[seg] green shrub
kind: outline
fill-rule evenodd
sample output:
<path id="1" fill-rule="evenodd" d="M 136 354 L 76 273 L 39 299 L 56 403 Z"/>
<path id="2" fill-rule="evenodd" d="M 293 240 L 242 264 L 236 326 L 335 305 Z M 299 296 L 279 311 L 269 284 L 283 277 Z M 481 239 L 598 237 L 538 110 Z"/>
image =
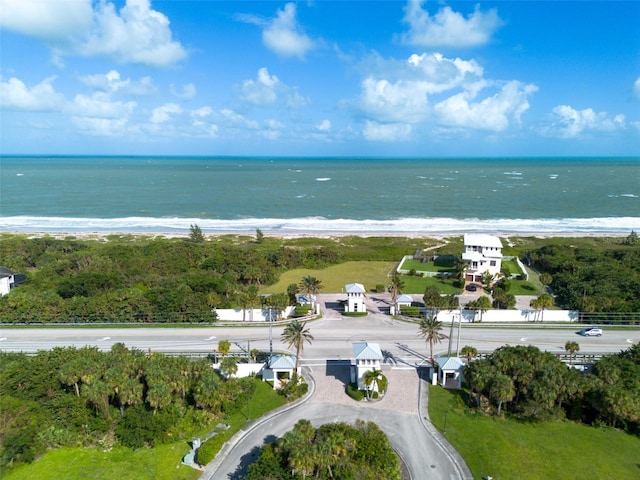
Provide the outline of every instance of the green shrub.
<path id="1" fill-rule="evenodd" d="M 295 308 L 295 315 L 298 316 L 304 316 L 310 313 L 311 307 L 311 306 L 307 304 L 305 305 L 297 305 Z"/>
<path id="2" fill-rule="evenodd" d="M 405 306 L 401 307 L 401 314 L 406 316 L 415 317 L 420 317 L 421 315 L 420 311 L 420 307 L 416 306 Z"/>
<path id="3" fill-rule="evenodd" d="M 344 317 L 345 316 L 354 317 L 361 317 L 366 316 L 369 314 L 366 312 L 343 312 Z"/>
<path id="4" fill-rule="evenodd" d="M 383 293 L 387 290 L 386 289 L 385 285 L 381 284 L 377 284 L 375 288 L 377 294 L 378 293 Z"/>
<path id="5" fill-rule="evenodd" d="M 358 387 L 356 383 L 351 383 L 346 387 L 346 391 L 348 395 L 348 396 L 357 401 L 362 401 L 364 398 L 364 392 L 358 389 Z"/>
<path id="6" fill-rule="evenodd" d="M 217 437 L 214 436 L 213 438 L 202 443 L 200 447 L 197 452 L 197 456 L 196 460 L 198 464 L 202 465 L 206 465 L 211 462 L 219 450 L 219 446 L 216 441 L 211 441 Z"/>

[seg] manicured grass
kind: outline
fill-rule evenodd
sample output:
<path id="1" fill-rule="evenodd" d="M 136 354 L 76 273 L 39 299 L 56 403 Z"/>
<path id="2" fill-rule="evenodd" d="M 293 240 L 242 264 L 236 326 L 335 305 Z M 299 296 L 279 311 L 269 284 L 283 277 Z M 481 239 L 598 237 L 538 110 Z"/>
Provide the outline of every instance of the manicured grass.
<path id="1" fill-rule="evenodd" d="M 453 294 L 460 293 L 461 289 L 453 286 L 452 284 L 452 280 L 446 280 L 441 278 L 433 277 L 410 276 L 405 275 L 401 277 L 404 284 L 403 293 L 412 294 L 424 294 L 427 287 L 433 285 L 437 287 L 441 294 Z"/>
<path id="2" fill-rule="evenodd" d="M 95 448 L 63 448 L 50 451 L 37 461 L 31 464 L 18 467 L 3 476 L 3 480 L 48 480 L 53 479 L 76 480 L 194 480 L 200 477 L 202 472 L 181 464 L 183 456 L 191 450 L 188 441 L 184 440 L 175 443 L 135 450 L 128 448 L 118 447 L 105 451 Z M 255 419 L 276 408 L 285 404 L 286 400 L 275 392 L 267 382 L 257 381 L 255 393 L 248 406 L 249 418 Z M 242 407 L 239 411 L 221 421 L 230 425 L 229 430 L 224 430 L 208 441 L 215 441 L 220 448 L 230 437 L 247 423 L 247 407 Z M 208 432 L 204 429 L 202 437 Z"/>
<path id="3" fill-rule="evenodd" d="M 260 293 L 279 293 L 286 292 L 289 284 L 299 284 L 302 278 L 307 275 L 315 277 L 323 283 L 320 293 L 338 293 L 343 291 L 346 284 L 355 282 L 363 284 L 367 291 L 373 291 L 378 284 L 388 286 L 390 282 L 390 276 L 397 265 L 395 262 L 369 261 L 350 261 L 320 270 L 302 269 L 296 269 L 288 271 L 282 274 L 278 282 L 261 290 Z"/>
<path id="4" fill-rule="evenodd" d="M 134 451 L 128 448 L 118 447 L 105 452 L 98 449 L 64 448 L 48 452 L 44 457 L 32 464 L 17 468 L 4 476 L 4 480 L 49 480 L 55 478 L 69 480 L 105 480 L 109 479 L 126 480 L 194 480 L 200 476 L 201 472 L 181 464 L 182 457 L 189 451 L 189 446 L 185 441 L 172 444 L 165 445 L 152 449 L 145 448 Z"/>
<path id="5" fill-rule="evenodd" d="M 432 261 L 428 262 L 424 262 L 417 260 L 411 259 L 407 259 L 402 263 L 401 268 L 403 270 L 414 270 L 417 272 L 455 272 L 455 268 L 451 265 L 446 266 L 444 265 L 437 265 Z"/>
<path id="6" fill-rule="evenodd" d="M 607 479 L 611 480 L 637 478 L 640 474 L 640 438 L 630 435 L 618 430 L 591 427 L 571 422 L 528 423 L 510 419 L 483 416 L 465 407 L 463 400 L 464 392 L 448 391 L 438 386 L 429 386 L 429 412 L 431 420 L 439 430 L 443 431 L 446 410 L 446 437 L 463 457 L 477 479 L 489 476 L 498 479 L 556 480 Z"/>

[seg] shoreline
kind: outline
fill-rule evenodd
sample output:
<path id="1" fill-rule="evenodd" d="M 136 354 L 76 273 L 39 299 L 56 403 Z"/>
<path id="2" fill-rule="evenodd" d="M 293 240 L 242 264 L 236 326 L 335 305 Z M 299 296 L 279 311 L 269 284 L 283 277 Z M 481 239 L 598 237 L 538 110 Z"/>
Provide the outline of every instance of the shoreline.
<path id="1" fill-rule="evenodd" d="M 369 238 L 373 237 L 392 238 L 424 238 L 440 240 L 459 237 L 469 233 L 485 233 L 506 239 L 511 238 L 524 238 L 531 237 L 543 239 L 548 238 L 623 238 L 629 235 L 631 231 L 624 233 L 599 231 L 587 232 L 583 231 L 551 232 L 515 232 L 511 231 L 455 232 L 409 232 L 395 231 L 391 232 L 373 231 L 360 231 L 356 232 L 344 231 L 333 231 L 319 232 L 315 231 L 301 232 L 286 232 L 275 230 L 261 230 L 265 237 L 270 238 L 293 239 L 303 238 L 334 239 L 349 237 Z M 146 237 L 171 239 L 176 238 L 189 238 L 190 231 L 89 231 L 69 231 L 15 230 L 0 231 L 1 235 L 22 235 L 30 238 L 51 237 L 58 239 L 75 238 L 83 240 L 98 239 L 105 239 L 111 236 L 142 238 Z M 204 237 L 208 239 L 227 236 L 246 237 L 255 237 L 256 230 L 239 231 L 235 230 L 210 232 L 203 230 Z"/>

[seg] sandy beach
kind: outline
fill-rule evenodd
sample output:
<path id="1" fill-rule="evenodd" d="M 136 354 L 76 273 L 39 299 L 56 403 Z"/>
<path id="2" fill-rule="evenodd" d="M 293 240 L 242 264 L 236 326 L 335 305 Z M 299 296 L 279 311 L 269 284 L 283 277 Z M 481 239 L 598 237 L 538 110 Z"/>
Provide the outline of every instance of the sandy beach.
<path id="1" fill-rule="evenodd" d="M 412 232 L 382 232 L 378 231 L 364 232 L 290 232 L 261 230 L 265 237 L 269 237 L 286 239 L 309 238 L 336 239 L 350 237 L 425 238 L 439 240 L 460 237 L 465 233 L 453 234 L 449 232 L 418 233 Z M 163 238 L 189 238 L 190 231 L 167 231 L 163 232 L 121 231 L 38 231 L 34 231 L 4 231 L 3 234 L 24 235 L 32 238 L 48 236 L 59 239 L 71 238 L 86 239 L 107 239 L 111 236 L 150 238 L 158 237 Z M 539 238 L 621 238 L 626 237 L 629 233 L 595 231 L 591 232 L 580 231 L 555 233 L 551 232 L 507 232 L 494 231 L 490 232 L 472 232 L 476 233 L 489 233 L 503 239 L 532 237 Z M 219 231 L 211 232 L 203 231 L 205 238 L 213 238 L 226 236 L 247 237 L 255 237 L 256 230 L 249 230 L 245 231 Z"/>

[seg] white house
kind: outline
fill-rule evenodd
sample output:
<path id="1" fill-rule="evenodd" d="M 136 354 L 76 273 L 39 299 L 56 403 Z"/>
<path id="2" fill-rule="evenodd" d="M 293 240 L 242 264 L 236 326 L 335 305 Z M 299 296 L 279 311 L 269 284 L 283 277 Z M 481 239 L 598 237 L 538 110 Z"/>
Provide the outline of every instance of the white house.
<path id="1" fill-rule="evenodd" d="M 458 357 L 436 357 L 435 360 L 438 366 L 437 373 L 437 381 L 445 388 L 460 389 L 464 380 L 463 374 L 464 364 L 462 360 Z"/>
<path id="2" fill-rule="evenodd" d="M 359 390 L 366 390 L 366 387 L 363 383 L 363 378 L 367 371 L 370 371 L 375 369 L 380 370 L 383 357 L 379 344 L 364 342 L 353 343 L 353 349 L 355 360 L 355 365 L 352 365 L 351 372 L 351 383 L 357 383 Z"/>
<path id="3" fill-rule="evenodd" d="M 464 246 L 462 256 L 462 260 L 468 264 L 466 271 L 466 280 L 471 282 L 482 281 L 482 276 L 486 271 L 493 275 L 499 274 L 501 270 L 501 263 L 503 256 L 501 252 L 503 245 L 498 237 L 486 234 L 464 234 Z"/>
<path id="4" fill-rule="evenodd" d="M 363 285 L 358 283 L 353 283 L 345 285 L 345 290 L 347 294 L 347 300 L 345 304 L 345 312 L 366 312 L 366 307 L 364 301 L 366 291 Z"/>

